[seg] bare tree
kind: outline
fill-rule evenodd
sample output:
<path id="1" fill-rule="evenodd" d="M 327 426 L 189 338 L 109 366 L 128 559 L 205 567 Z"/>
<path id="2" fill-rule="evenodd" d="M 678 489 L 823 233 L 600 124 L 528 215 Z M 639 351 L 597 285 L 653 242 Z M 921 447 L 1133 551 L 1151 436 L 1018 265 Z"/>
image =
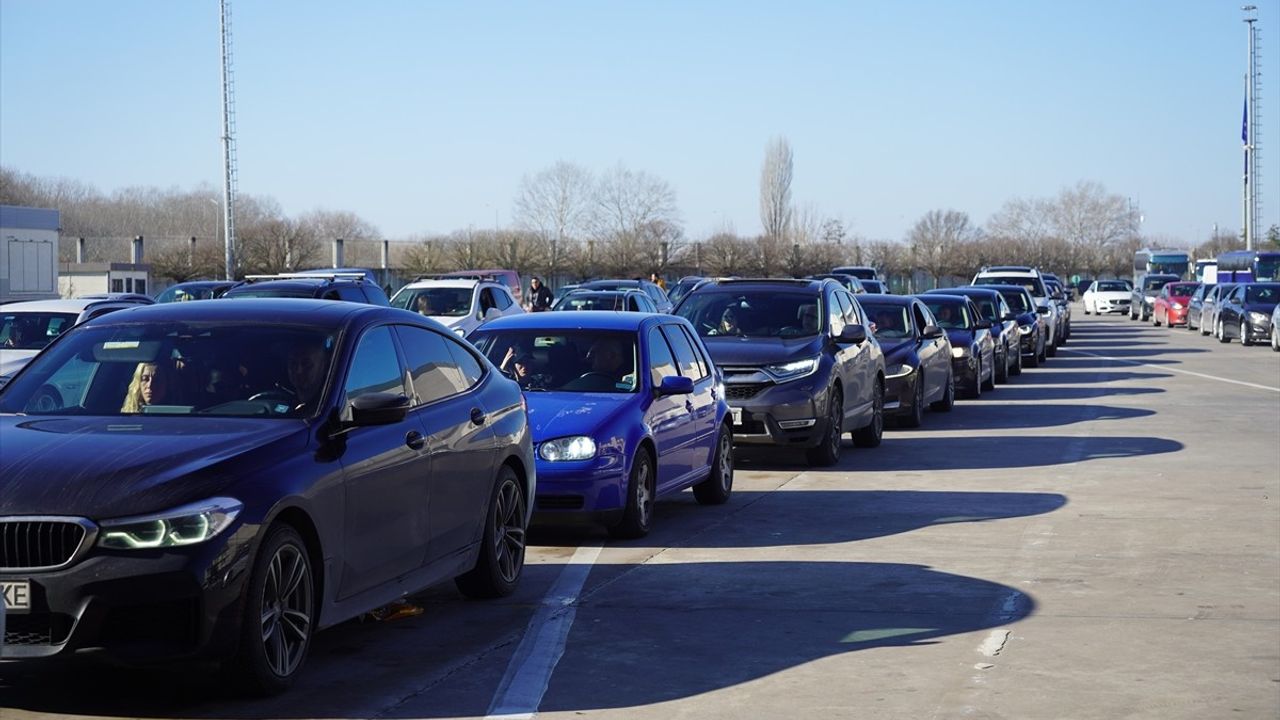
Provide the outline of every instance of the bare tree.
<path id="1" fill-rule="evenodd" d="M 791 185 L 793 174 L 793 153 L 788 141 L 782 137 L 774 137 L 766 147 L 765 159 L 762 165 L 760 187 L 760 205 L 761 221 L 765 237 L 777 240 L 783 240 L 792 223 Z"/>
<path id="2" fill-rule="evenodd" d="M 572 163 L 562 161 L 532 176 L 524 175 L 515 203 L 515 219 L 519 227 L 537 234 L 548 243 L 554 240 L 561 243 L 583 237 L 587 233 L 593 208 L 595 191 L 594 180 L 590 171 Z"/>
<path id="3" fill-rule="evenodd" d="M 1137 231 L 1137 214 L 1129 205 L 1126 198 L 1115 194 L 1109 194 L 1101 184 L 1089 181 L 1081 181 L 1071 188 L 1063 188 L 1056 200 L 1052 217 L 1053 234 L 1076 246 L 1076 255 L 1081 268 L 1095 276 L 1107 271 L 1108 248 L 1124 240 L 1135 238 Z"/>
<path id="4" fill-rule="evenodd" d="M 980 232 L 971 224 L 968 214 L 960 211 L 935 209 L 928 212 L 916 223 L 908 234 L 908 238 L 915 267 L 931 275 L 935 283 L 942 277 L 967 270 L 960 262 L 960 246 L 978 239 Z"/>
<path id="5" fill-rule="evenodd" d="M 674 191 L 666 181 L 641 171 L 633 171 L 619 165 L 600 178 L 596 191 L 591 234 L 596 241 L 604 244 L 608 251 L 600 257 L 606 270 L 611 274 L 638 275 L 661 270 L 665 260 L 682 238 Z"/>

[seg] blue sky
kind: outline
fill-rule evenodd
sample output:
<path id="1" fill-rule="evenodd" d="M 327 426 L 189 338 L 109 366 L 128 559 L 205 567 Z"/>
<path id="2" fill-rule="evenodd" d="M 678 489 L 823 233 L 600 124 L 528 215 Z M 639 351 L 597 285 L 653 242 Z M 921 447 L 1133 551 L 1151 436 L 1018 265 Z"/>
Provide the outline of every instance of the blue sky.
<path id="1" fill-rule="evenodd" d="M 775 134 L 788 138 L 795 152 L 794 198 L 866 237 L 899 239 L 930 208 L 963 209 L 980 225 L 1010 197 L 1048 196 L 1080 180 L 1092 180 L 1141 204 L 1145 232 L 1197 244 L 1218 224 L 1240 227 L 1241 122 L 1247 38 L 1239 1 L 921 2 L 235 2 L 233 15 L 241 191 L 275 197 L 291 215 L 317 208 L 354 210 L 393 240 L 417 233 L 508 224 L 520 179 L 563 159 L 600 171 L 619 163 L 660 176 L 675 188 L 688 236 L 698 239 L 728 222 L 740 233 L 759 232 L 758 181 L 765 144 Z M 39 175 L 73 177 L 108 191 L 132 185 L 185 188 L 221 184 L 218 2 L 3 0 L 0 4 L 0 164 Z M 1266 225 L 1280 220 L 1280 0 L 1255 0 L 1263 33 L 1263 218 Z"/>

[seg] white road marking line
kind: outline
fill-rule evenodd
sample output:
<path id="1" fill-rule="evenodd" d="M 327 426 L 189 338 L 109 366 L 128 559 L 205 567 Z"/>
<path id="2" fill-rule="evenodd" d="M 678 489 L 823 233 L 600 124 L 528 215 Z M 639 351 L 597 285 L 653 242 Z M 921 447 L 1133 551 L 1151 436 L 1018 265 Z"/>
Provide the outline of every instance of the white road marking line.
<path id="1" fill-rule="evenodd" d="M 528 720 L 534 716 L 548 687 L 551 676 L 564 651 L 568 635 L 576 615 L 578 597 L 587 578 L 602 549 L 600 545 L 590 545 L 577 548 L 528 624 L 524 636 L 512 657 L 485 718 L 497 720 Z"/>
<path id="2" fill-rule="evenodd" d="M 1280 388 L 1251 383 L 1170 367 L 1166 365 L 1149 364 L 1136 361 L 1065 348 L 1060 348 L 1059 351 L 1129 364 L 1136 366 L 1146 367 L 1189 375 L 1212 380 L 1280 393 Z"/>

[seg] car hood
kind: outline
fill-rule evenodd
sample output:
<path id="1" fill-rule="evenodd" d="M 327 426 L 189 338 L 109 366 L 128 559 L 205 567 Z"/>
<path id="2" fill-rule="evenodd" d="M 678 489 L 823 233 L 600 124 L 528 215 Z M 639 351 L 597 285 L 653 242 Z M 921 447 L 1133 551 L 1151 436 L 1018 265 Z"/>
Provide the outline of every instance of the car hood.
<path id="1" fill-rule="evenodd" d="M 1274 311 L 1277 306 L 1277 303 L 1256 302 L 1249 302 L 1244 304 L 1244 309 L 1249 312 L 1257 312 L 1269 315 Z"/>
<path id="2" fill-rule="evenodd" d="M 716 364 L 722 366 L 749 366 L 754 367 L 788 362 L 813 357 L 822 350 L 822 335 L 797 338 L 751 338 L 729 337 L 702 337 L 705 346 Z"/>
<path id="3" fill-rule="evenodd" d="M 909 339 L 891 340 L 880 340 L 881 349 L 886 366 L 903 362 L 909 354 L 915 350 L 916 344 L 914 339 Z"/>
<path id="4" fill-rule="evenodd" d="M 578 435 L 594 436 L 597 429 L 615 417 L 628 402 L 635 400 L 635 394 L 543 392 L 526 392 L 527 413 L 534 443 L 538 443 L 550 439 Z"/>
<path id="5" fill-rule="evenodd" d="M 135 515 L 176 506 L 213 496 L 240 478 L 218 464 L 275 442 L 283 445 L 271 451 L 289 453 L 304 447 L 308 433 L 301 421 L 222 418 L 124 417 L 37 417 L 9 415 L 0 418 L 0 478 L 0 515 L 47 514 L 82 516 L 95 519 Z"/>
<path id="6" fill-rule="evenodd" d="M 458 326 L 466 321 L 469 315 L 461 315 L 459 316 L 429 316 L 430 319 L 440 323 L 446 327 L 451 328 Z"/>
<path id="7" fill-rule="evenodd" d="M 968 347 L 973 344 L 975 339 L 973 330 L 963 329 L 945 329 L 945 332 L 953 347 Z"/>
<path id="8" fill-rule="evenodd" d="M 11 376 L 28 363 L 39 351 L 37 350 L 20 350 L 8 349 L 6 350 L 0 350 L 0 377 L 7 377 Z"/>

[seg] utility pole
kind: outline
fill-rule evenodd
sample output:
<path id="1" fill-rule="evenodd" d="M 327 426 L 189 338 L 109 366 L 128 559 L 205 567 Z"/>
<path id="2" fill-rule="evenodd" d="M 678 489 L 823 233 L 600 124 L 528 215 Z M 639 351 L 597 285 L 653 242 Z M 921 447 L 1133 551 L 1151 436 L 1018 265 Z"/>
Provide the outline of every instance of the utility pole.
<path id="1" fill-rule="evenodd" d="M 1260 176 L 1257 165 L 1259 129 L 1257 125 L 1257 102 L 1259 81 L 1257 43 L 1258 29 L 1256 25 L 1257 18 L 1255 5 L 1246 5 L 1241 8 L 1246 14 L 1244 21 L 1248 27 L 1248 61 L 1246 79 L 1246 93 L 1244 119 L 1242 131 L 1245 159 L 1244 186 L 1244 207 L 1245 241 L 1247 250 L 1253 250 L 1259 223 L 1258 181 Z"/>
<path id="2" fill-rule="evenodd" d="M 231 39 L 231 12 L 228 0 L 220 0 L 221 69 L 222 90 L 223 204 L 225 262 L 225 279 L 232 280 L 236 277 L 234 206 L 237 176 L 234 131 L 234 82 L 232 70 Z"/>

